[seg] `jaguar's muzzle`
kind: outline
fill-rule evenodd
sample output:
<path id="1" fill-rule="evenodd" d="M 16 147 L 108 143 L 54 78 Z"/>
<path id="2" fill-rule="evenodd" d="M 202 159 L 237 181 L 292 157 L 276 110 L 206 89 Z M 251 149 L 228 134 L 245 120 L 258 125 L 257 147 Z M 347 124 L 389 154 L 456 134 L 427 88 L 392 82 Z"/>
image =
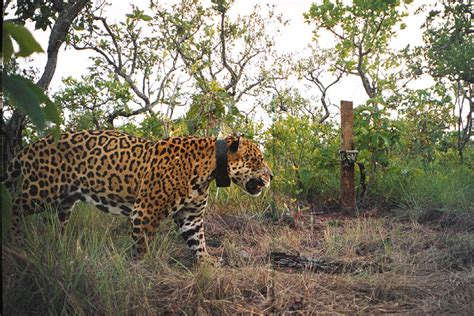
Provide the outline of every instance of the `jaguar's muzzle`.
<path id="1" fill-rule="evenodd" d="M 265 186 L 265 181 L 259 178 L 252 178 L 246 183 L 245 187 L 248 193 L 252 195 L 256 195 L 260 194 Z"/>

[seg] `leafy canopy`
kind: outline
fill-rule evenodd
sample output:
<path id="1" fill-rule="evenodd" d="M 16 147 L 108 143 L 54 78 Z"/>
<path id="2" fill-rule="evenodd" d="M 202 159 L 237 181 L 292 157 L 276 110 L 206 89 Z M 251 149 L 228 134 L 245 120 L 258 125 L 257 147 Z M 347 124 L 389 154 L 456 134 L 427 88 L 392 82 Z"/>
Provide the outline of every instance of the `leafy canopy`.
<path id="1" fill-rule="evenodd" d="M 434 9 L 429 12 L 427 19 L 424 25 L 425 30 L 424 35 L 424 40 L 427 46 L 425 53 L 425 57 L 428 63 L 429 72 L 433 77 L 440 78 L 445 77 L 450 80 L 455 81 L 459 79 L 470 83 L 474 83 L 474 57 L 473 32 L 471 24 L 473 16 L 471 0 L 449 0 L 442 3 L 442 10 Z"/>

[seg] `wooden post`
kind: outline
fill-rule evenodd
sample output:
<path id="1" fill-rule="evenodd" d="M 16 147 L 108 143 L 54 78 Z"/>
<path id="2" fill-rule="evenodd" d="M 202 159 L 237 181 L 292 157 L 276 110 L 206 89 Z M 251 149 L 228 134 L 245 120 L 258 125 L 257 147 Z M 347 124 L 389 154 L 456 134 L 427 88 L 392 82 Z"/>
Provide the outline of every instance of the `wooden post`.
<path id="1" fill-rule="evenodd" d="M 354 213 L 356 209 L 355 198 L 355 181 L 354 162 L 351 163 L 344 159 L 348 157 L 347 153 L 354 150 L 353 133 L 354 122 L 353 103 L 349 101 L 341 101 L 341 130 L 342 134 L 341 143 L 341 195 L 340 204 L 342 210 L 348 213 Z"/>

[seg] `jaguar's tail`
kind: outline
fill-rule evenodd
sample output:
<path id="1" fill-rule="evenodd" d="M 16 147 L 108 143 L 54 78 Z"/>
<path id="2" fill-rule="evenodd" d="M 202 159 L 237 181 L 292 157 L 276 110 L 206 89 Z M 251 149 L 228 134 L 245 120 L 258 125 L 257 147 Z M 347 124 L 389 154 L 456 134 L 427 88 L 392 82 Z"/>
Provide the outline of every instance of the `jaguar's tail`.
<path id="1" fill-rule="evenodd" d="M 5 184 L 8 189 L 12 192 L 14 190 L 17 180 L 21 174 L 21 166 L 20 159 L 16 156 L 15 156 L 10 163 L 7 168 L 6 172 L 1 180 L 1 182 Z"/>

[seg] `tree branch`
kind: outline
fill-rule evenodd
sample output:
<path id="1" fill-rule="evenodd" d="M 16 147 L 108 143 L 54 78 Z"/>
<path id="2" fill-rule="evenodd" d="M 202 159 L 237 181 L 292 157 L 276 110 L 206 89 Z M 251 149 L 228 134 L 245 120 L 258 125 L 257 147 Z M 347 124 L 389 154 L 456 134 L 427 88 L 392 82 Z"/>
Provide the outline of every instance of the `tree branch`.
<path id="1" fill-rule="evenodd" d="M 121 57 L 118 57 L 119 65 L 117 65 L 115 61 L 104 51 L 96 46 L 92 46 L 91 44 L 83 46 L 78 46 L 74 41 L 71 45 L 78 50 L 92 50 L 96 52 L 102 56 L 110 66 L 112 66 L 114 73 L 123 78 L 138 97 L 144 101 L 146 110 L 151 111 L 151 104 L 148 96 L 143 93 L 137 86 L 133 80 L 129 75 L 125 73 L 124 69 L 120 65 L 121 61 Z M 114 42 L 116 42 L 115 35 L 112 33 L 108 33 Z M 106 25 L 106 21 L 103 21 L 104 25 Z M 119 50 L 116 51 L 119 53 Z"/>
<path id="2" fill-rule="evenodd" d="M 358 46 L 358 58 L 357 71 L 362 81 L 363 86 L 366 92 L 370 98 L 374 98 L 376 96 L 375 92 L 375 88 L 371 85 L 370 81 L 365 72 L 362 68 L 364 54 L 363 56 L 362 47 L 363 46 Z"/>
<path id="3" fill-rule="evenodd" d="M 37 84 L 41 87 L 46 90 L 49 86 L 55 72 L 59 49 L 64 42 L 67 34 L 68 33 L 72 23 L 77 16 L 91 0 L 70 0 L 65 6 L 64 11 L 60 12 L 56 21 L 51 31 L 47 52 L 48 56 L 46 65 L 43 73 Z"/>
<path id="4" fill-rule="evenodd" d="M 235 89 L 238 82 L 238 78 L 235 72 L 232 68 L 228 63 L 226 54 L 226 50 L 225 27 L 225 18 L 226 10 L 222 10 L 221 13 L 221 27 L 220 31 L 221 51 L 221 57 L 223 65 L 228 71 L 230 73 L 231 77 L 230 81 L 224 88 L 225 90 L 229 92 L 229 94 L 233 96 L 235 93 Z M 230 93 L 229 91 L 230 89 L 234 90 Z"/>
<path id="5" fill-rule="evenodd" d="M 245 94 L 252 89 L 259 85 L 263 82 L 265 81 L 265 79 L 264 77 L 260 77 L 257 81 L 249 85 L 242 90 L 235 99 L 234 99 L 236 103 L 240 101 L 243 95 Z"/>
<path id="6" fill-rule="evenodd" d="M 131 117 L 140 114 L 146 113 L 148 110 L 148 109 L 144 107 L 133 111 L 128 112 L 124 110 L 117 110 L 107 116 L 107 121 L 113 128 L 114 124 L 113 123 L 116 118 L 121 117 Z"/>
<path id="7" fill-rule="evenodd" d="M 112 31 L 105 18 L 104 17 L 94 16 L 94 20 L 98 20 L 101 21 L 101 22 L 108 34 L 112 41 L 117 53 L 116 52 L 118 63 L 118 68 L 123 68 L 123 66 L 121 54 L 121 50 L 117 42 L 115 34 Z"/>
<path id="8" fill-rule="evenodd" d="M 323 106 L 325 113 L 321 118 L 319 121 L 320 124 L 324 122 L 330 115 L 329 108 L 328 110 L 329 105 L 326 101 L 327 92 L 329 88 L 338 82 L 341 78 L 343 74 L 343 72 L 339 72 L 335 80 L 330 83 L 329 85 L 325 86 L 319 78 L 320 74 L 314 75 L 315 71 L 314 70 L 309 72 L 309 79 L 307 76 L 306 79 L 312 82 L 317 86 L 321 93 L 321 97 L 320 100 Z"/>
<path id="9" fill-rule="evenodd" d="M 168 81 L 168 80 L 172 73 L 178 69 L 177 67 L 176 67 L 179 56 L 177 52 L 175 56 L 174 56 L 171 68 L 166 72 L 162 80 L 161 80 L 156 99 L 152 102 L 152 106 L 156 105 L 161 102 L 163 101 L 164 95 L 165 86 Z"/>

